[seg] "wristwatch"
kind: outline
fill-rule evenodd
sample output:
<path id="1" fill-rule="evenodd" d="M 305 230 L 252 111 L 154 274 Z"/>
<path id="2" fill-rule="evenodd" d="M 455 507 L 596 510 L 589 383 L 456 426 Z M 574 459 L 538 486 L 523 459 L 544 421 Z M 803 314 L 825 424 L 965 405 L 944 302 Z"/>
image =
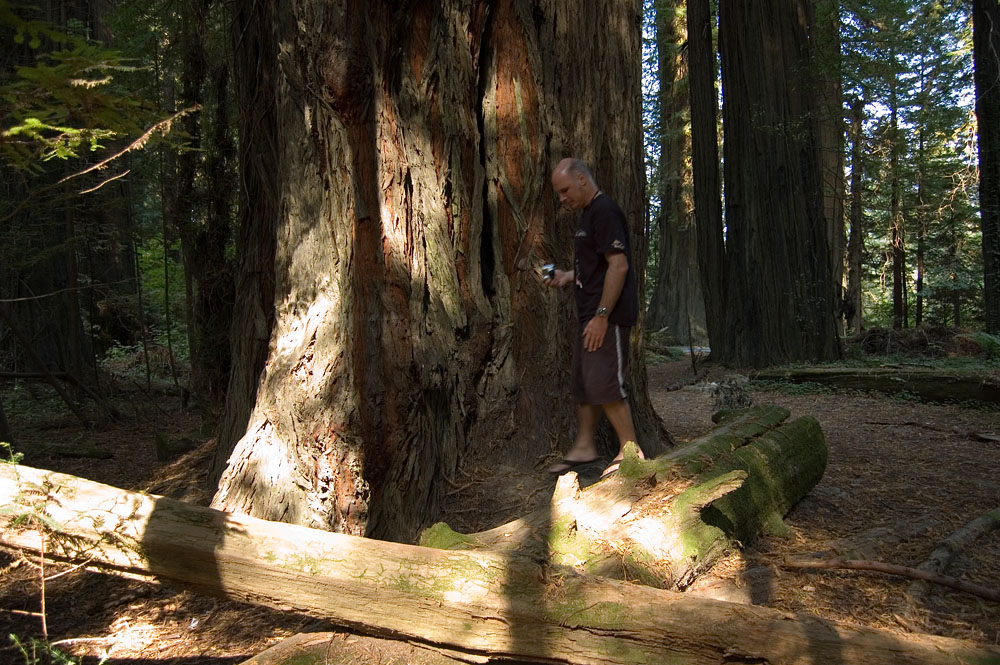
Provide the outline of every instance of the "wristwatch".
<path id="1" fill-rule="evenodd" d="M 606 318 L 609 316 L 609 311 L 607 307 L 601 306 L 596 310 L 596 316 Z"/>

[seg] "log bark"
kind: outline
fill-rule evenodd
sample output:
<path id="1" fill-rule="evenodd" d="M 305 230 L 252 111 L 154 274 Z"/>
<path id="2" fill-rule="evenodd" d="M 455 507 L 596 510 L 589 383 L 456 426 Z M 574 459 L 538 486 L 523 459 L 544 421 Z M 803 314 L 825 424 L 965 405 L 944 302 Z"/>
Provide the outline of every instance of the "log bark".
<path id="1" fill-rule="evenodd" d="M 826 467 L 827 450 L 821 429 L 814 418 L 801 418 L 787 423 L 788 411 L 778 407 L 766 406 L 717 414 L 720 426 L 690 443 L 648 462 L 628 453 L 617 474 L 582 491 L 574 473 L 565 474 L 559 480 L 550 507 L 488 531 L 466 535 L 456 533 L 444 524 L 437 524 L 422 535 L 423 545 L 453 549 L 515 551 L 532 558 L 548 559 L 584 572 L 614 578 L 637 579 L 650 586 L 682 590 L 739 542 L 746 543 L 762 532 L 784 532 L 783 517 L 821 478 Z"/>
<path id="2" fill-rule="evenodd" d="M 67 475 L 15 465 L 1 465 L 0 470 L 0 505 L 35 511 L 43 505 L 49 521 L 60 525 L 61 537 L 46 536 L 55 547 L 47 555 L 56 558 L 87 558 L 110 569 L 150 576 L 203 593 L 314 615 L 354 630 L 442 646 L 470 654 L 551 663 L 677 663 L 715 665 L 738 663 L 907 665 L 970 662 L 1000 664 L 1000 648 L 932 636 L 899 636 L 883 631 L 823 621 L 764 608 L 703 599 L 636 584 L 576 574 L 570 569 L 505 552 L 455 552 L 365 539 L 227 513 L 166 498 L 129 492 Z M 40 533 L 6 528 L 1 537 L 6 546 L 34 549 L 40 541 Z"/>
<path id="3" fill-rule="evenodd" d="M 853 368 L 821 367 L 817 368 L 801 368 L 792 370 L 772 369 L 761 371 L 754 375 L 753 379 L 766 379 L 789 380 L 795 382 L 815 382 L 844 389 L 877 391 L 892 394 L 905 392 L 914 394 L 929 400 L 948 401 L 972 400 L 989 403 L 1000 403 L 1000 381 L 996 376 L 985 373 L 954 370 L 936 370 L 921 368 Z"/>

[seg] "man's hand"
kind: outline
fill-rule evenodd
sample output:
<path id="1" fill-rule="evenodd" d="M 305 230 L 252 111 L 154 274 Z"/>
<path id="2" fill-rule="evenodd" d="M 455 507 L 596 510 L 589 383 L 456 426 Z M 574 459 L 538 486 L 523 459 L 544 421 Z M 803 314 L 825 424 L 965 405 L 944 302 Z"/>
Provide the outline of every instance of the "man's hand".
<path id="1" fill-rule="evenodd" d="M 554 272 L 554 278 L 545 281 L 549 287 L 558 288 L 564 287 L 574 282 L 575 276 L 575 271 L 564 271 L 557 269 Z"/>
<path id="2" fill-rule="evenodd" d="M 592 352 L 602 347 L 608 328 L 608 321 L 606 317 L 594 316 L 586 325 L 583 333 L 585 350 Z"/>

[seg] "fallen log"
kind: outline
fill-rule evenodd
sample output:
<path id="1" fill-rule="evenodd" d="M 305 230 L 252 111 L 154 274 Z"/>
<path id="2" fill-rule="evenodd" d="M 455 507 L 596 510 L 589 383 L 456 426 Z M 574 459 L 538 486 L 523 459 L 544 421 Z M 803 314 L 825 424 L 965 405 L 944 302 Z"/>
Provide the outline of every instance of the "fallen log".
<path id="1" fill-rule="evenodd" d="M 763 532 L 784 533 L 783 516 L 820 480 L 826 468 L 827 448 L 818 422 L 810 416 L 786 423 L 789 412 L 779 407 L 764 406 L 716 413 L 718 428 L 653 460 L 639 460 L 635 450 L 628 450 L 617 474 L 582 491 L 573 472 L 561 476 L 549 507 L 502 526 L 475 534 L 459 534 L 441 522 L 423 533 L 420 542 L 424 546 L 458 550 L 516 551 L 524 555 L 574 567 L 581 572 L 622 579 L 637 579 L 650 586 L 683 590 L 727 552 Z"/>
<path id="2" fill-rule="evenodd" d="M 1000 506 L 973 520 L 950 535 L 938 544 L 925 561 L 918 566 L 918 570 L 931 575 L 941 575 L 950 565 L 954 558 L 980 537 L 1000 527 Z M 912 601 L 926 596 L 929 589 L 926 582 L 935 580 L 922 577 L 910 584 L 907 590 L 907 594 Z M 1000 591 L 994 590 L 992 599 L 1000 602 Z"/>
<path id="3" fill-rule="evenodd" d="M 933 636 L 904 636 L 757 607 L 690 597 L 684 594 L 577 573 L 567 567 L 509 552 L 458 552 L 371 540 L 235 515 L 166 498 L 129 492 L 71 476 L 17 465 L 0 465 L 0 504 L 7 515 L 44 515 L 44 519 L 26 521 L 27 529 L 5 527 L 0 538 L 5 546 L 37 550 L 43 537 L 52 544 L 45 556 L 73 561 L 87 559 L 108 569 L 152 577 L 198 592 L 309 614 L 360 632 L 437 645 L 468 654 L 546 663 L 684 663 L 688 665 L 717 665 L 738 663 L 779 664 L 952 665 L 957 662 L 1000 665 L 1000 648 Z M 58 535 L 39 533 L 43 523 L 53 526 Z"/>
<path id="4" fill-rule="evenodd" d="M 931 401 L 973 401 L 1000 404 L 1000 381 L 995 374 L 969 371 L 932 369 L 919 367 L 888 367 L 868 368 L 812 367 L 814 368 L 770 369 L 754 373 L 753 379 L 785 380 L 798 383 L 813 382 L 848 390 L 876 391 L 890 394 L 909 393 Z"/>

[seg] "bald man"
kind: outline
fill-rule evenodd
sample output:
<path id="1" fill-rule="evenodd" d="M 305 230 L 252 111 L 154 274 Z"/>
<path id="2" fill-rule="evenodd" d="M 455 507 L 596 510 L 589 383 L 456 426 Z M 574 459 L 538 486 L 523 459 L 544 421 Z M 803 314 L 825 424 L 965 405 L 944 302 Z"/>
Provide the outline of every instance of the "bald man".
<path id="1" fill-rule="evenodd" d="M 581 211 L 574 246 L 574 265 L 571 271 L 557 270 L 546 282 L 553 287 L 574 286 L 578 317 L 578 331 L 574 342 L 571 375 L 571 390 L 578 407 L 578 428 L 574 444 L 561 461 L 549 468 L 550 473 L 561 474 L 597 461 L 600 457 L 595 444 L 595 431 L 602 413 L 608 417 L 619 439 L 619 452 L 602 474 L 607 475 L 617 470 L 625 442 L 637 440 L 627 398 L 626 383 L 628 375 L 629 335 L 637 321 L 638 301 L 627 226 L 624 214 L 614 200 L 599 189 L 586 163 L 579 159 L 567 158 L 559 162 L 552 175 L 552 184 L 563 206 Z"/>

